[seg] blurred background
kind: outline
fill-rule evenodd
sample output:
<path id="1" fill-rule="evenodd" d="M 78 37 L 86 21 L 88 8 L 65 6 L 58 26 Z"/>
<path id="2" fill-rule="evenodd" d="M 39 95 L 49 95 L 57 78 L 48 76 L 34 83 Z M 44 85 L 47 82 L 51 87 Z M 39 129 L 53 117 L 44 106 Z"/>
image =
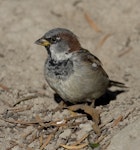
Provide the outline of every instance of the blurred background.
<path id="1" fill-rule="evenodd" d="M 19 97 L 28 94 L 29 90 L 39 90 L 43 88 L 47 89 L 48 98 L 40 98 L 34 99 L 32 111 L 26 113 L 24 118 L 32 117 L 34 114 L 39 112 L 44 109 L 56 106 L 56 104 L 53 100 L 52 91 L 48 86 L 44 78 L 43 71 L 44 63 L 47 56 L 45 48 L 34 44 L 35 41 L 48 31 L 53 28 L 59 27 L 66 28 L 74 32 L 78 37 L 81 43 L 82 47 L 87 49 L 101 60 L 106 71 L 111 79 L 123 82 L 130 87 L 129 91 L 121 94 L 117 96 L 117 100 L 112 102 L 107 106 L 102 108 L 106 110 L 101 115 L 102 122 L 104 122 L 108 115 L 117 117 L 131 109 L 135 109 L 134 113 L 131 113 L 129 121 L 125 120 L 122 124 L 123 127 L 138 119 L 140 114 L 140 108 L 139 104 L 140 98 L 140 71 L 139 67 L 140 59 L 140 0 L 72 0 L 68 1 L 64 0 L 11 0 L 0 0 L 0 114 L 2 114 L 7 108 L 15 103 Z M 4 150 L 8 140 L 13 138 L 13 135 L 18 138 L 19 131 L 11 131 L 11 129 L 4 130 L 7 125 L 2 121 L 0 121 L 0 127 L 5 127 L 5 128 L 1 129 L 1 137 L 6 137 L 5 139 L 0 137 L 0 142 L 1 146 Z M 109 131 L 107 141 L 115 134 L 119 132 L 120 128 L 119 127 L 114 131 Z M 29 104 L 32 102 L 30 101 L 21 104 Z M 20 133 L 23 133 L 22 129 Z M 5 145 L 1 144 L 5 142 Z M 9 91 L 10 88 L 11 94 Z"/>
<path id="2" fill-rule="evenodd" d="M 67 28 L 71 30 L 78 36 L 82 46 L 90 51 L 100 58 L 104 65 L 104 66 L 111 76 L 115 76 L 115 75 L 119 78 L 117 73 L 121 67 L 123 72 L 118 73 L 122 77 L 125 71 L 128 71 L 125 65 L 131 66 L 134 62 L 130 56 L 138 53 L 138 47 L 135 43 L 138 39 L 139 41 L 140 25 L 139 17 L 140 13 L 139 4 L 139 0 L 133 0 L 135 1 L 127 0 L 119 1 L 111 0 L 106 1 L 98 0 L 72 0 L 68 2 L 64 0 L 52 0 L 54 1 L 44 0 L 41 1 L 35 0 L 24 1 L 20 0 L 0 0 L 0 62 L 0 81 L 5 84 L 9 87 L 16 87 L 21 88 L 25 86 L 37 86 L 44 81 L 42 73 L 44 62 L 47 56 L 45 49 L 42 47 L 35 45 L 34 42 L 36 40 L 46 32 L 51 29 L 56 27 L 60 27 Z M 118 58 L 118 55 L 120 55 L 128 48 L 130 52 L 124 56 Z M 135 46 L 132 51 L 130 50 L 134 44 Z M 138 60 L 137 56 L 134 56 L 136 61 Z"/>

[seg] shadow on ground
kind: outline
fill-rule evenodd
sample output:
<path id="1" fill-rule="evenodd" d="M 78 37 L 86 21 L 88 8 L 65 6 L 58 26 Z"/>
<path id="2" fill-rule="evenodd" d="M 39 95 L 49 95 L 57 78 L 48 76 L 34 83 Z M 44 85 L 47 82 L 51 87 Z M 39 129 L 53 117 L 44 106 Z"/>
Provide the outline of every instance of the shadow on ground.
<path id="1" fill-rule="evenodd" d="M 112 101 L 116 100 L 117 96 L 122 93 L 126 92 L 126 90 L 114 90 L 116 91 L 107 90 L 107 92 L 105 94 L 95 101 L 95 107 L 98 106 L 102 105 L 106 105 L 110 103 L 110 101 Z M 64 100 L 59 96 L 59 95 L 55 93 L 54 96 L 54 100 L 58 103 L 59 103 Z M 69 105 L 73 105 L 71 103 L 67 102 L 66 101 L 66 105 L 71 106 Z"/>

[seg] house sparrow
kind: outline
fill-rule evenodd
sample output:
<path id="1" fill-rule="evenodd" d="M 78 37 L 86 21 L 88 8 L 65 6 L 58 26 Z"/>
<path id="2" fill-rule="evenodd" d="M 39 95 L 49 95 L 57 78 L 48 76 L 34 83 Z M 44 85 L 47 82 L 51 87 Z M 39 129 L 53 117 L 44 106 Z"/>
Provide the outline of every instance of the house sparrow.
<path id="1" fill-rule="evenodd" d="M 103 95 L 106 91 L 109 86 L 113 85 L 123 87 L 124 85 L 125 84 L 119 82 L 111 81 L 108 76 L 104 69 L 103 69 L 101 61 L 87 50 L 81 47 L 81 45 L 78 40 L 76 35 L 69 30 L 62 28 L 56 28 L 47 32 L 45 35 L 35 42 L 36 44 L 41 45 L 45 47 L 48 53 L 48 57 L 45 63 L 44 70 L 45 78 L 48 83 L 53 90 L 65 101 L 67 101 L 74 104 L 79 103 L 90 101 L 92 102 Z"/>

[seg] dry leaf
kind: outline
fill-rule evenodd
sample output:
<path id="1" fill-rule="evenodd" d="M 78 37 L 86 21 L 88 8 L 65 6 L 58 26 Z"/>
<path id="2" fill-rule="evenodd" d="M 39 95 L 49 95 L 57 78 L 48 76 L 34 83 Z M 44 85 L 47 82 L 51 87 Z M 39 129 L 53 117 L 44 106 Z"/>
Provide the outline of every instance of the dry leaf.
<path id="1" fill-rule="evenodd" d="M 92 126 L 95 133 L 99 135 L 101 134 L 101 131 L 98 125 L 97 124 L 93 124 Z"/>
<path id="2" fill-rule="evenodd" d="M 76 111 L 80 109 L 84 111 L 86 113 L 90 115 L 97 125 L 98 123 L 99 125 L 100 119 L 100 117 L 97 111 L 98 110 L 96 110 L 92 107 L 87 105 L 81 104 L 77 104 L 79 105 L 74 105 L 67 108 L 73 111 Z"/>

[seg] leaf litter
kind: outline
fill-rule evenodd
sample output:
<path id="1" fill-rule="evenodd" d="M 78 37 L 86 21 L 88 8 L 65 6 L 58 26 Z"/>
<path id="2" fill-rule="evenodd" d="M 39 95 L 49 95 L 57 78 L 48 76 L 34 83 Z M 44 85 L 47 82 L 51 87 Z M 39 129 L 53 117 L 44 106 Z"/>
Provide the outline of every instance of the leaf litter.
<path id="1" fill-rule="evenodd" d="M 108 137 L 108 133 L 110 129 L 115 127 L 119 125 L 120 122 L 129 117 L 130 114 L 134 111 L 133 109 L 128 112 L 124 115 L 120 115 L 117 119 L 111 120 L 105 124 L 99 124 L 99 116 L 98 112 L 96 115 L 96 110 L 93 108 L 84 104 L 85 105 L 75 105 L 67 107 L 61 107 L 61 109 L 56 109 L 56 111 L 53 110 L 55 109 L 50 110 L 46 110 L 46 114 L 50 114 L 54 117 L 57 112 L 63 113 L 65 109 L 67 109 L 73 111 L 80 109 L 84 110 L 85 114 L 81 114 L 77 113 L 73 114 L 68 111 L 67 110 L 67 114 L 63 115 L 63 117 L 59 119 L 58 115 L 57 119 L 52 117 L 50 121 L 46 120 L 47 116 L 40 116 L 40 114 L 36 114 L 32 119 L 27 118 L 27 116 L 25 116 L 27 111 L 32 111 L 33 107 L 33 105 L 29 105 L 25 100 L 23 104 L 19 103 L 13 106 L 14 107 L 7 108 L 7 111 L 11 112 L 15 115 L 16 114 L 18 114 L 18 118 L 16 119 L 11 116 L 7 118 L 5 117 L 1 117 L 1 121 L 2 120 L 7 124 L 7 128 L 11 124 L 12 124 L 16 127 L 14 128 L 20 130 L 20 128 L 23 130 L 29 127 L 31 127 L 31 128 L 27 133 L 21 132 L 20 138 L 21 138 L 18 142 L 18 139 L 9 140 L 10 144 L 11 143 L 7 150 L 12 150 L 12 148 L 17 147 L 24 149 L 26 148 L 29 149 L 33 149 L 31 146 L 33 142 L 38 143 L 37 145 L 40 150 L 42 150 L 48 147 L 54 141 L 59 141 L 59 142 L 56 147 L 58 147 L 55 149 L 58 149 L 62 147 L 66 149 L 79 149 L 97 146 L 101 146 L 105 148 L 109 145 L 110 141 L 111 140 L 106 141 L 107 136 L 109 139 L 112 137 Z M 92 125 L 92 129 L 91 131 L 82 133 L 81 131 L 80 124 L 90 124 Z M 75 131 L 71 133 L 68 138 L 62 139 L 59 136 L 60 134 L 66 130 L 67 129 L 71 129 Z M 73 138 L 73 135 L 78 134 L 80 131 L 81 135 L 81 139 L 77 139 Z M 29 96 L 25 96 L 24 99 L 33 100 L 31 99 L 36 99 L 36 96 L 31 97 Z M 92 120 L 88 120 L 86 114 L 91 115 Z M 110 124 L 111 122 L 111 124 L 110 128 L 106 127 L 107 126 L 105 125 Z M 90 135 L 94 136 L 89 140 Z M 24 141 L 23 143 L 20 141 Z M 27 119 L 22 119 L 25 118 Z"/>

